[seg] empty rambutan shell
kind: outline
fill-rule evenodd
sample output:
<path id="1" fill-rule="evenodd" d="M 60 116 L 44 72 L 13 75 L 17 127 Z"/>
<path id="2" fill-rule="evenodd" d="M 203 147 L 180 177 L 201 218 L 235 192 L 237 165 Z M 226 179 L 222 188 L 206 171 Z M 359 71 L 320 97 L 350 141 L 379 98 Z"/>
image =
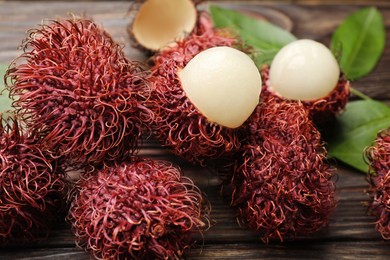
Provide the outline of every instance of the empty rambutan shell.
<path id="1" fill-rule="evenodd" d="M 151 97 L 148 101 L 156 116 L 154 123 L 154 133 L 164 146 L 169 147 L 175 154 L 192 162 L 204 164 L 211 160 L 238 150 L 240 146 L 240 127 L 253 111 L 259 101 L 261 89 L 261 79 L 258 69 L 250 58 L 242 52 L 236 50 L 231 46 L 238 46 L 238 41 L 224 32 L 213 29 L 204 31 L 202 35 L 192 35 L 181 41 L 177 42 L 175 46 L 165 49 L 153 57 L 154 65 L 151 70 Z"/>
<path id="2" fill-rule="evenodd" d="M 281 100 L 300 100 L 310 112 L 312 119 L 318 124 L 324 123 L 343 111 L 349 99 L 350 93 L 350 82 L 344 78 L 341 73 L 337 62 L 330 50 L 320 43 L 311 40 L 303 39 L 291 43 L 282 48 L 275 57 L 270 68 L 265 66 L 262 70 L 263 84 L 264 93 L 263 100 L 269 96 L 273 99 L 277 98 Z"/>
<path id="3" fill-rule="evenodd" d="M 76 237 L 77 244 L 85 249 L 99 259 L 176 259 L 181 258 L 184 250 L 193 245 L 192 234 L 200 232 L 209 226 L 209 206 L 199 189 L 195 186 L 191 180 L 183 176 L 180 169 L 166 161 L 141 158 L 132 158 L 131 160 L 122 162 L 112 166 L 104 168 L 79 180 L 67 219 L 71 224 Z"/>
<path id="4" fill-rule="evenodd" d="M 48 161 L 44 151 L 41 150 L 36 144 L 36 138 L 30 134 L 24 133 L 20 125 L 16 119 L 1 119 L 0 126 L 0 245 L 19 243 L 30 243 L 46 238 L 54 224 L 58 223 L 65 215 L 65 205 L 64 201 L 67 191 L 67 183 L 63 169 L 54 162 Z"/>
<path id="5" fill-rule="evenodd" d="M 247 143 L 243 146 L 242 157 L 237 164 L 232 182 L 234 190 L 232 197 L 232 205 L 238 208 L 238 219 L 240 223 L 256 231 L 265 243 L 274 240 L 284 241 L 312 234 L 327 225 L 331 214 L 336 206 L 335 194 L 334 171 L 326 159 L 326 151 L 321 140 L 320 134 L 309 118 L 307 111 L 300 102 L 277 102 L 271 99 L 266 102 L 260 104 L 249 120 L 249 135 Z"/>
<path id="6" fill-rule="evenodd" d="M 368 181 L 370 186 L 368 191 L 371 199 L 369 210 L 372 215 L 376 217 L 376 228 L 380 233 L 384 239 L 389 240 L 390 238 L 390 128 L 388 128 L 379 133 L 373 145 L 366 149 L 365 154 L 369 167 Z"/>
<path id="7" fill-rule="evenodd" d="M 196 26 L 198 16 L 198 12 L 194 3 L 192 0 L 141 0 L 143 1 L 138 1 L 137 6 L 133 7 L 135 14 L 132 22 L 129 27 L 130 38 L 139 46 L 147 50 L 153 51 L 157 51 L 177 41 L 182 39 L 190 34 Z"/>
<path id="8" fill-rule="evenodd" d="M 24 53 L 12 63 L 6 74 L 6 82 L 11 94 L 16 100 L 14 104 L 29 129 L 40 137 L 46 149 L 55 157 L 64 156 L 72 167 L 89 163 L 97 164 L 103 161 L 121 158 L 136 151 L 138 142 L 144 130 L 148 128 L 153 116 L 150 110 L 143 106 L 144 101 L 149 96 L 145 70 L 137 63 L 126 59 L 121 47 L 100 27 L 91 20 L 80 18 L 60 19 L 41 26 L 39 29 L 31 30 L 24 46 Z"/>

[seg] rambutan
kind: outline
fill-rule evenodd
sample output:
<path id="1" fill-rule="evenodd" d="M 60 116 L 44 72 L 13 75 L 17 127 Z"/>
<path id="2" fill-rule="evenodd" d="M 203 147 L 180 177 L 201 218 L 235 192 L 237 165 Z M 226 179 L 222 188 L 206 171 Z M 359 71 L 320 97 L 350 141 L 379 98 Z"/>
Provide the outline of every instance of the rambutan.
<path id="1" fill-rule="evenodd" d="M 244 53 L 232 47 L 238 46 L 238 40 L 223 31 L 205 29 L 201 35 L 192 35 L 170 47 L 163 50 L 153 57 L 153 65 L 150 78 L 152 92 L 151 97 L 148 101 L 155 114 L 154 129 L 155 136 L 164 146 L 168 147 L 177 155 L 191 162 L 203 164 L 227 154 L 236 152 L 240 146 L 241 126 L 253 111 L 258 103 L 261 90 L 261 79 L 258 69 L 250 58 Z"/>
<path id="2" fill-rule="evenodd" d="M 17 119 L 2 119 L 0 121 L 0 245 L 4 245 L 10 243 L 29 243 L 46 238 L 52 226 L 64 216 L 65 210 L 65 205 L 64 201 L 67 190 L 67 183 L 63 169 L 54 162 L 48 161 L 45 152 L 36 145 L 36 138 L 32 135 L 23 131 Z"/>
<path id="3" fill-rule="evenodd" d="M 350 93 L 350 83 L 340 72 L 339 65 L 330 50 L 320 43 L 306 39 L 302 39 L 291 43 L 282 48 L 275 57 L 270 67 L 264 67 L 262 71 L 264 95 L 262 97 L 266 103 L 267 96 L 280 101 L 287 100 L 299 100 L 309 110 L 311 118 L 319 125 L 324 123 L 343 111 L 349 99 Z"/>
<path id="4" fill-rule="evenodd" d="M 376 217 L 376 228 L 385 240 L 390 240 L 390 128 L 386 129 L 381 131 L 375 140 L 373 145 L 366 149 L 365 154 L 369 167 L 368 181 L 370 186 L 368 191 L 371 199 L 369 210 L 372 215 Z"/>
<path id="5" fill-rule="evenodd" d="M 301 102 L 277 102 L 271 99 L 260 104 L 249 120 L 249 134 L 248 139 L 242 150 L 242 159 L 237 163 L 232 182 L 234 190 L 232 197 L 232 205 L 238 207 L 238 218 L 239 222 L 258 232 L 261 239 L 267 244 L 270 240 L 288 240 L 300 236 L 310 235 L 327 225 L 330 215 L 336 206 L 335 193 L 334 171 L 326 159 L 326 151 L 321 140 L 320 134 L 309 118 L 307 111 Z"/>
<path id="6" fill-rule="evenodd" d="M 199 189 L 195 186 L 191 180 L 183 176 L 179 168 L 166 161 L 141 158 L 131 158 L 133 159 L 100 170 L 83 178 L 78 181 L 67 220 L 71 223 L 78 244 L 99 259 L 176 259 L 182 257 L 184 250 L 193 244 L 191 236 L 194 232 L 200 232 L 209 226 L 209 206 Z"/>
<path id="7" fill-rule="evenodd" d="M 121 47 L 113 41 L 109 34 L 91 20 L 79 18 L 58 19 L 31 31 L 24 45 L 24 53 L 12 63 L 6 74 L 6 82 L 11 94 L 15 99 L 14 105 L 29 129 L 42 139 L 41 144 L 55 157 L 63 156 L 67 160 L 69 165 L 98 164 L 103 161 L 122 158 L 136 151 L 138 142 L 144 130 L 148 128 L 154 114 L 142 104 L 149 95 L 149 88 L 145 78 L 146 73 L 140 64 L 126 59 Z"/>

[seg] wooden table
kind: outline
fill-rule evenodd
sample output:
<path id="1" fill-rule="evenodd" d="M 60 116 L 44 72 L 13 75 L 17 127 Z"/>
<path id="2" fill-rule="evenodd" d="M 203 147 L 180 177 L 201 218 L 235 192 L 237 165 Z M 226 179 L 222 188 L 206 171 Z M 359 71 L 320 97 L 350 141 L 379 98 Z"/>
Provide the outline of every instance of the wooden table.
<path id="1" fill-rule="evenodd" d="M 337 185 L 338 206 L 331 218 L 329 226 L 309 238 L 298 238 L 295 242 L 282 244 L 280 243 L 262 244 L 255 234 L 238 226 L 233 209 L 229 207 L 229 194 L 220 193 L 220 182 L 211 169 L 189 165 L 175 158 L 154 142 L 150 140 L 139 154 L 155 158 L 171 160 L 179 164 L 185 173 L 191 177 L 207 194 L 212 204 L 212 215 L 215 225 L 205 233 L 204 239 L 192 250 L 187 253 L 188 259 L 278 259 L 390 259 L 390 243 L 384 241 L 374 228 L 374 219 L 366 213 L 366 205 L 368 198 L 365 192 L 367 185 L 364 174 L 340 163 L 336 163 L 339 178 Z M 126 27 L 132 18 L 127 12 L 130 6 L 130 1 L 99 1 L 92 3 L 88 1 L 67 2 L 47 1 L 22 2 L 12 1 L 0 1 L 0 63 L 8 63 L 20 53 L 18 49 L 27 29 L 38 26 L 44 18 L 51 19 L 71 13 L 78 14 L 83 13 L 103 25 L 108 32 L 119 42 L 124 44 L 126 54 L 133 59 L 144 59 L 143 54 L 130 47 L 126 31 Z M 317 1 L 255 1 L 241 2 L 217 2 L 232 7 L 248 8 L 265 15 L 272 14 L 283 27 L 291 29 L 298 38 L 311 38 L 327 44 L 330 40 L 331 34 L 344 17 L 353 11 L 365 6 L 364 2 L 340 1 L 333 3 Z M 64 223 L 56 228 L 48 240 L 28 247 L 13 247 L 0 249 L 0 259 L 89 259 L 89 255 L 76 247 L 68 225 Z M 354 87 L 372 97 L 390 103 L 390 1 L 365 1 L 369 4 L 377 6 L 385 18 L 387 33 L 387 43 L 384 55 L 375 71 L 365 78 L 354 83 Z"/>

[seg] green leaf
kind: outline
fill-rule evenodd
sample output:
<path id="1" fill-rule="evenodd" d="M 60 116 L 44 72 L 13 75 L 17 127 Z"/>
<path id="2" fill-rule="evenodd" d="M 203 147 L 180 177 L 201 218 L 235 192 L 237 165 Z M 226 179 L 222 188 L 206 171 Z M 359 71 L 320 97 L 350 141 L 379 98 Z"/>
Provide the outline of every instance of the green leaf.
<path id="1" fill-rule="evenodd" d="M 4 76 L 8 66 L 4 64 L 0 64 L 0 113 L 2 113 L 8 110 L 12 110 L 12 105 L 11 107 L 12 101 L 9 97 L 9 93 L 7 89 L 5 89 L 4 82 Z"/>
<path id="2" fill-rule="evenodd" d="M 245 43 L 255 49 L 256 53 L 255 61 L 258 66 L 265 64 L 270 64 L 273 58 L 282 47 L 291 42 L 296 40 L 296 37 L 289 32 L 279 27 L 268 22 L 251 17 L 230 9 L 226 9 L 218 6 L 210 6 L 210 12 L 214 23 L 217 28 L 229 28 L 235 31 Z"/>
<path id="3" fill-rule="evenodd" d="M 339 57 L 339 61 L 341 69 L 348 79 L 353 80 L 359 79 L 372 71 L 378 62 L 383 52 L 385 45 L 385 40 L 386 36 L 384 22 L 382 15 L 375 7 L 367 7 L 359 10 L 347 17 L 341 25 L 336 30 L 333 34 L 331 42 L 331 50 Z"/>
<path id="4" fill-rule="evenodd" d="M 350 101 L 344 113 L 338 117 L 337 124 L 334 128 L 329 140 L 327 140 L 329 145 L 329 155 L 355 168 L 364 172 L 367 172 L 368 166 L 363 158 L 364 149 L 372 144 L 378 132 L 390 126 L 390 107 L 382 102 L 371 100 Z"/>

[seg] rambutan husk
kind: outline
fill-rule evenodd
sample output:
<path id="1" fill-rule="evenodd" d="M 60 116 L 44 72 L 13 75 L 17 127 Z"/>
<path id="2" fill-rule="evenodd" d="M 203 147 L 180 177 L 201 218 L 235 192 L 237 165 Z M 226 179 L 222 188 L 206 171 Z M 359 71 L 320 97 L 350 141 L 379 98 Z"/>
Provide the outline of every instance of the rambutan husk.
<path id="1" fill-rule="evenodd" d="M 153 123 L 153 132 L 156 137 L 164 147 L 168 147 L 174 154 L 190 162 L 197 163 L 203 165 L 207 164 L 207 162 L 227 154 L 236 152 L 240 146 L 241 132 L 240 128 L 233 129 L 225 127 L 209 121 L 194 105 L 185 94 L 178 75 L 178 71 L 184 68 L 192 58 L 204 50 L 218 46 L 227 46 L 240 48 L 238 40 L 227 31 L 206 28 L 201 30 L 202 34 L 196 34 L 192 35 L 170 47 L 165 49 L 152 57 L 152 61 L 153 65 L 149 79 L 151 86 L 151 96 L 148 102 L 148 106 L 152 109 L 155 114 L 155 120 Z"/>
<path id="2" fill-rule="evenodd" d="M 350 82 L 342 75 L 340 75 L 339 81 L 333 90 L 325 97 L 310 101 L 300 101 L 309 112 L 309 115 L 316 125 L 318 127 L 322 128 L 329 122 L 335 118 L 335 117 L 343 112 L 349 100 L 350 94 Z M 281 102 L 288 100 L 271 91 L 269 85 L 269 66 L 265 66 L 261 69 L 261 73 L 263 81 L 262 98 L 263 102 L 268 102 L 267 100 L 271 98 L 276 101 Z"/>
<path id="3" fill-rule="evenodd" d="M 149 89 L 146 79 L 146 72 L 140 64 L 126 59 L 121 47 L 113 41 L 109 34 L 91 20 L 76 17 L 69 19 L 59 19 L 55 21 L 51 21 L 37 29 L 31 30 L 24 44 L 24 53 L 11 64 L 6 74 L 6 84 L 15 100 L 14 105 L 27 127 L 39 137 L 44 149 L 50 152 L 54 158 L 63 157 L 73 167 L 80 167 L 86 164 L 98 164 L 103 161 L 120 159 L 136 152 L 142 134 L 147 132 L 153 117 L 152 112 L 142 104 L 149 97 Z"/>
<path id="4" fill-rule="evenodd" d="M 97 172 L 85 175 L 78 181 L 67 219 L 71 224 L 78 245 L 84 248 L 98 259 L 176 259 L 181 258 L 185 250 L 193 245 L 192 234 L 199 233 L 209 227 L 209 204 L 205 199 L 200 191 L 189 178 L 183 176 L 180 169 L 167 161 L 142 158 L 131 158 L 130 160 L 97 170 Z"/>
<path id="5" fill-rule="evenodd" d="M 384 239 L 389 240 L 390 238 L 390 127 L 378 133 L 378 134 L 372 146 L 368 147 L 365 151 L 365 157 L 369 167 L 368 178 L 369 188 L 368 192 L 371 200 L 369 206 L 369 212 L 377 219 L 375 223 L 377 229 Z"/>
<path id="6" fill-rule="evenodd" d="M 249 120 L 248 137 L 247 143 L 243 145 L 241 158 L 237 163 L 232 181 L 233 186 L 232 203 L 238 210 L 238 221 L 243 225 L 258 232 L 261 239 L 265 243 L 276 240 L 282 241 L 294 239 L 298 236 L 308 236 L 326 226 L 336 205 L 335 193 L 334 170 L 327 161 L 325 148 L 321 140 L 321 136 L 310 119 L 307 110 L 301 102 L 287 102 L 270 98 L 265 102 L 260 103 Z"/>
<path id="7" fill-rule="evenodd" d="M 148 56 L 152 56 L 153 54 L 162 50 L 166 47 L 168 47 L 178 41 L 182 40 L 191 35 L 199 35 L 204 33 L 205 31 L 212 30 L 213 26 L 211 18 L 208 12 L 204 11 L 198 10 L 197 5 L 204 0 L 197 1 L 193 1 L 193 6 L 196 17 L 195 23 L 192 29 L 187 32 L 183 32 L 175 38 L 174 36 L 169 43 L 167 41 L 166 45 L 156 49 L 145 46 L 138 41 L 134 33 L 134 25 L 136 17 L 142 6 L 147 0 L 137 0 L 132 3 L 130 10 L 133 16 L 133 19 L 126 29 L 129 35 L 130 42 L 133 48 L 137 49 L 143 52 Z M 182 15 L 180 10 L 177 10 L 177 15 Z M 176 24 L 176 26 L 180 26 L 183 24 Z M 166 27 L 161 29 L 167 29 Z"/>
<path id="8" fill-rule="evenodd" d="M 47 160 L 48 156 L 36 143 L 36 138 L 30 133 L 25 132 L 16 118 L 11 118 L 3 119 L 0 115 L 0 227 L 0 246 L 18 244 L 26 244 L 39 241 L 47 238 L 53 225 L 59 223 L 65 216 L 66 207 L 65 200 L 68 189 L 68 185 L 63 168 L 57 162 Z"/>

